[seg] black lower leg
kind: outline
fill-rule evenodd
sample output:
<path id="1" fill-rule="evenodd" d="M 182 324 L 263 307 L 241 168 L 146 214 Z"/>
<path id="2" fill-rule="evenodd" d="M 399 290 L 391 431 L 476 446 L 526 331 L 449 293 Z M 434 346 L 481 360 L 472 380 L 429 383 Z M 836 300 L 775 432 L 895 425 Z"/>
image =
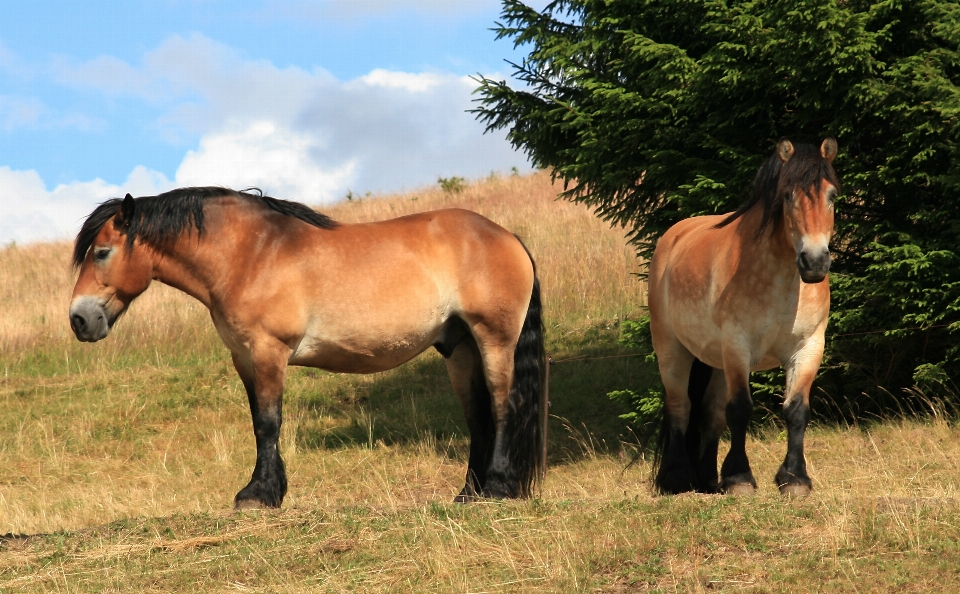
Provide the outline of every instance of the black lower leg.
<path id="1" fill-rule="evenodd" d="M 245 507 L 267 507 L 280 508 L 287 489 L 287 481 L 284 465 L 278 450 L 278 442 L 281 423 L 281 417 L 278 410 L 275 414 L 264 414 L 257 411 L 254 418 L 254 430 L 257 448 L 257 458 L 251 481 L 235 496 L 235 505 L 238 509 Z"/>
<path id="2" fill-rule="evenodd" d="M 507 442 L 512 429 L 505 420 L 495 425 L 495 430 L 489 464 L 487 470 L 483 491 L 484 496 L 494 498 L 516 498 L 520 496 L 520 488 L 519 481 L 514 471 Z"/>
<path id="3" fill-rule="evenodd" d="M 490 396 L 481 372 L 472 380 L 469 404 L 464 407 L 470 434 L 470 451 L 464 489 L 455 497 L 455 502 L 468 502 L 482 496 L 487 477 L 487 470 L 492 453 L 494 428 L 490 402 Z"/>
<path id="4" fill-rule="evenodd" d="M 717 469 L 717 465 L 719 442 L 719 438 L 705 437 L 701 449 L 701 453 L 695 467 L 695 488 L 698 492 L 705 493 L 717 493 L 719 489 L 719 483 Z"/>
<path id="5" fill-rule="evenodd" d="M 694 484 L 695 478 L 694 473 L 687 450 L 685 435 L 681 430 L 671 427 L 664 427 L 663 431 L 668 431 L 663 456 L 655 482 L 657 489 L 664 494 L 677 494 L 694 490 Z"/>
<path id="6" fill-rule="evenodd" d="M 746 435 L 753 408 L 752 401 L 748 389 L 744 389 L 737 392 L 726 407 L 727 424 L 730 430 L 731 440 L 730 450 L 723 463 L 721 470 L 722 481 L 720 486 L 724 490 L 730 490 L 738 486 L 744 486 L 748 485 L 752 488 L 756 488 L 756 482 L 752 474 L 745 448 Z"/>
<path id="7" fill-rule="evenodd" d="M 787 427 L 788 447 L 786 457 L 775 477 L 776 484 L 782 489 L 789 486 L 799 486 L 808 489 L 812 488 L 812 484 L 807 473 L 803 448 L 805 431 L 810 419 L 810 411 L 809 406 L 802 397 L 796 396 L 789 404 L 784 407 L 784 415 Z"/>

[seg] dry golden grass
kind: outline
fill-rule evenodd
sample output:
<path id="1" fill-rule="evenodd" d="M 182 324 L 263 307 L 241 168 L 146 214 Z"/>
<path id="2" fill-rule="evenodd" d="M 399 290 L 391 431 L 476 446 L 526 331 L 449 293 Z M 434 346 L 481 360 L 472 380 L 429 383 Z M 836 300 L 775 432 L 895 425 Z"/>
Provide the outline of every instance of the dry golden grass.
<path id="1" fill-rule="evenodd" d="M 140 517 L 65 535 L 52 534 L 8 540 L 0 557 L 0 590 L 74 591 L 104 587 L 117 590 L 166 591 L 199 588 L 203 591 L 511 591 L 703 591 L 726 587 L 754 591 L 939 591 L 958 576 L 960 445 L 957 429 L 944 423 L 892 423 L 864 431 L 819 429 L 810 436 L 810 458 L 816 491 L 803 500 L 782 499 L 766 479 L 755 497 L 689 496 L 654 498 L 646 488 L 644 463 L 625 472 L 621 462 L 604 455 L 552 468 L 539 501 L 458 506 L 447 503 L 460 482 L 461 465 L 425 446 L 356 448 L 298 454 L 291 459 L 292 494 L 282 511 L 236 514 L 225 511 L 221 502 L 232 494 L 233 487 L 216 478 L 220 470 L 182 471 L 183 460 L 167 461 L 168 468 L 201 483 L 179 492 L 183 502 L 142 510 Z M 759 478 L 770 479 L 785 448 L 773 435 L 747 443 Z M 225 475 L 243 474 L 244 448 L 228 447 Z M 167 484 L 158 464 L 139 470 L 152 476 L 158 493 L 190 483 Z M 135 510 L 112 509 L 113 517 L 135 517 Z M 84 499 L 118 491 L 106 485 Z M 211 503 L 197 505 L 206 486 Z M 197 469 L 211 462 L 184 465 Z"/>
<path id="2" fill-rule="evenodd" d="M 605 392 L 637 382 L 632 358 L 554 367 L 551 413 L 559 416 L 551 426 L 551 466 L 538 500 L 456 506 L 449 502 L 462 484 L 467 449 L 460 413 L 436 353 L 387 374 L 348 376 L 296 369 L 288 375 L 282 445 L 291 487 L 282 511 L 233 513 L 228 507 L 253 468 L 254 445 L 245 395 L 202 307 L 173 290 L 157 285 L 139 299 L 108 340 L 92 346 L 75 342 L 65 320 L 73 278 L 68 266 L 70 245 L 62 243 L 0 249 L 0 469 L 0 558 L 0 591 L 103 591 L 302 592 L 326 591 L 587 592 L 744 590 L 753 591 L 942 591 L 960 578 L 960 432 L 951 420 L 893 421 L 856 427 L 814 427 L 807 436 L 807 460 L 816 491 L 802 500 L 781 499 L 771 481 L 787 447 L 781 429 L 771 424 L 749 438 L 747 447 L 761 489 L 754 497 L 699 496 L 655 497 L 649 492 L 646 460 L 627 468 L 631 449 L 617 442 L 620 424 Z M 553 200 L 557 189 L 542 175 L 486 180 L 454 195 L 432 190 L 346 203 L 326 211 L 341 221 L 371 220 L 447 206 L 470 207 L 522 235 L 539 263 L 553 352 L 616 354 L 617 321 L 638 312 L 643 300 L 636 262 L 621 236 L 579 206 Z"/>

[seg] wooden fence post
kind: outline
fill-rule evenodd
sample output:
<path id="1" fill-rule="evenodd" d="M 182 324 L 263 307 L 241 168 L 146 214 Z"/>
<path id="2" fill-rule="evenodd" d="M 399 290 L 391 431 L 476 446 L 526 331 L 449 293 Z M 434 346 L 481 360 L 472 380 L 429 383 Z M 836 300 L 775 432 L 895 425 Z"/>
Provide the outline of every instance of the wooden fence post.
<path id="1" fill-rule="evenodd" d="M 553 363 L 553 359 L 547 356 L 544 374 L 544 383 L 542 392 L 540 406 L 541 440 L 541 457 L 542 461 L 540 481 L 545 479 L 547 460 L 547 448 L 548 426 L 550 400 L 549 393 L 549 389 L 550 369 Z"/>

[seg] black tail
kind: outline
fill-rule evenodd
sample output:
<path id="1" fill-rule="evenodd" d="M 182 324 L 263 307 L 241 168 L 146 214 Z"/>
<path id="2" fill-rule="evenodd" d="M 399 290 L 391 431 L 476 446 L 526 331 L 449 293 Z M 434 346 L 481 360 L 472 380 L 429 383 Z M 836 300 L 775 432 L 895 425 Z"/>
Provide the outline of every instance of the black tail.
<path id="1" fill-rule="evenodd" d="M 671 449 L 671 431 L 671 421 L 667 414 L 665 405 L 661 410 L 661 425 L 654 453 L 652 471 L 654 486 L 659 493 L 677 493 L 677 485 L 664 483 L 669 472 L 679 466 L 691 469 L 690 479 L 693 479 L 693 469 L 697 468 L 698 458 L 701 444 L 703 413 L 703 400 L 712 374 L 713 368 L 695 358 L 690 371 L 688 387 L 688 397 L 691 405 L 688 424 L 684 436 L 684 444 L 685 460 L 668 459 L 668 453 Z M 673 452 L 681 451 L 673 447 Z"/>
<path id="2" fill-rule="evenodd" d="M 545 462 L 542 455 L 542 437 L 540 423 L 540 402 L 546 364 L 540 290 L 535 264 L 531 255 L 531 262 L 534 266 L 534 281 L 530 302 L 515 351 L 514 362 L 514 385 L 511 391 L 511 403 L 515 413 L 510 449 L 514 470 L 519 481 L 519 497 L 530 497 L 540 478 Z"/>

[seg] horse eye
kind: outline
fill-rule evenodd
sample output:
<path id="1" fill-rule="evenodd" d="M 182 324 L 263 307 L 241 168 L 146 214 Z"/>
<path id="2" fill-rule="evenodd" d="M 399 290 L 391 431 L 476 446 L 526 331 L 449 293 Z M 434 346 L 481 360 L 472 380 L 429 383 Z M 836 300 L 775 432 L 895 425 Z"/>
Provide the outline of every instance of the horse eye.
<path id="1" fill-rule="evenodd" d="M 99 262 L 105 260 L 109 255 L 112 249 L 108 248 L 99 248 L 94 251 L 94 260 Z"/>

